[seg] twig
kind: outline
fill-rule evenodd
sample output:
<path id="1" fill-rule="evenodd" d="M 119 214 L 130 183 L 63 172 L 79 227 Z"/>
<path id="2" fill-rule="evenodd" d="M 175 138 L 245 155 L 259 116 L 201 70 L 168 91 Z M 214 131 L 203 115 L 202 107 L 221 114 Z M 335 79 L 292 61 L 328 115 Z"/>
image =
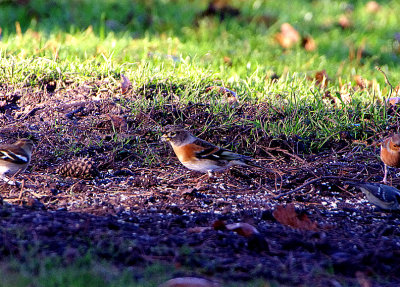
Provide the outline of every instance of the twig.
<path id="1" fill-rule="evenodd" d="M 25 183 L 25 180 L 22 180 L 20 191 L 18 199 L 21 199 L 23 195 Z"/>
<path id="2" fill-rule="evenodd" d="M 268 147 L 260 147 L 266 152 L 268 152 L 270 150 L 284 153 L 284 154 L 297 160 L 306 165 L 309 165 L 305 160 L 294 154 L 293 154 L 286 150 L 278 147 L 274 148 Z"/>

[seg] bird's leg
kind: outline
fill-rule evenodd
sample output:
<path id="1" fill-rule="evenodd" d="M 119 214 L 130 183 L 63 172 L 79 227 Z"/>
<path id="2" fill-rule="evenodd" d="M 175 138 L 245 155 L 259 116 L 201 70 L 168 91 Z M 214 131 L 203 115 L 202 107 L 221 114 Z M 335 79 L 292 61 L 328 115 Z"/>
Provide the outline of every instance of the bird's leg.
<path id="1" fill-rule="evenodd" d="M 387 181 L 387 175 L 388 169 L 386 164 L 384 164 L 384 174 L 383 183 L 385 183 L 386 185 Z"/>

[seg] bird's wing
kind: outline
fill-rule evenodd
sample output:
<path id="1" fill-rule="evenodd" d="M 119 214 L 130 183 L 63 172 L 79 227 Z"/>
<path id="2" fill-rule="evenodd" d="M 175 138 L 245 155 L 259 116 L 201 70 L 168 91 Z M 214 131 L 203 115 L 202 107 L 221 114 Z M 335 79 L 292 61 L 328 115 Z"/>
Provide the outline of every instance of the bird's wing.
<path id="1" fill-rule="evenodd" d="M 0 159 L 10 162 L 18 164 L 24 164 L 28 162 L 29 162 L 29 158 L 25 151 L 23 149 L 12 146 L 8 147 L 7 146 L 3 148 L 0 148 Z"/>
<path id="2" fill-rule="evenodd" d="M 196 157 L 200 158 L 201 159 L 222 160 L 229 160 L 227 161 L 238 160 L 243 161 L 243 164 L 244 163 L 251 160 L 251 157 L 246 156 L 235 153 L 231 151 L 214 145 L 206 141 L 199 139 L 192 143 L 202 147 L 203 149 L 197 152 L 196 153 Z"/>
<path id="3" fill-rule="evenodd" d="M 366 195 L 370 202 L 384 209 L 393 209 L 389 207 L 397 202 L 400 203 L 400 191 L 396 188 L 386 185 L 378 183 L 356 182 L 346 181 L 343 183 L 352 185 L 359 188 Z"/>
<path id="4" fill-rule="evenodd" d="M 197 139 L 192 143 L 198 147 L 199 147 L 198 150 L 195 154 L 196 157 L 200 159 L 210 159 L 214 160 L 221 159 L 220 156 L 221 148 L 214 145 L 206 141 L 199 139 Z"/>

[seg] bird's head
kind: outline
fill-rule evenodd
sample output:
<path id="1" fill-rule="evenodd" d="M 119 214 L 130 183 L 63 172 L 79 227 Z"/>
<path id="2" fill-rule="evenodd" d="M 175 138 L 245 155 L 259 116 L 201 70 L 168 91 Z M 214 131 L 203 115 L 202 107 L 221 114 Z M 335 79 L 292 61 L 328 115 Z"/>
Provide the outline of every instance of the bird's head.
<path id="1" fill-rule="evenodd" d="M 169 127 L 161 137 L 161 141 L 166 141 L 171 143 L 177 145 L 183 144 L 187 142 L 193 137 L 194 137 L 190 132 L 180 127 Z"/>

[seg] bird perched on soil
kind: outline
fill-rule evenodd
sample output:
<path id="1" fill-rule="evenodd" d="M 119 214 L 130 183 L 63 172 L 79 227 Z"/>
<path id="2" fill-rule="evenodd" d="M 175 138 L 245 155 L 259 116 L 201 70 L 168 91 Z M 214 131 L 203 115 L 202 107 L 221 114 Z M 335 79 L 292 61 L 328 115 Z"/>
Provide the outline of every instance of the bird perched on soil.
<path id="1" fill-rule="evenodd" d="M 388 166 L 395 167 L 400 167 L 400 134 L 394 134 L 393 136 L 385 138 L 381 145 L 380 157 L 384 164 L 384 175 L 383 182 L 387 184 L 387 178 Z"/>
<path id="2" fill-rule="evenodd" d="M 391 186 L 386 185 L 378 183 L 358 182 L 347 181 L 343 183 L 345 183 L 359 188 L 366 196 L 369 201 L 380 208 L 386 210 L 400 210 L 400 190 L 397 189 Z"/>
<path id="3" fill-rule="evenodd" d="M 30 161 L 33 147 L 33 142 L 29 139 L 24 138 L 20 139 L 13 144 L 6 144 L 0 145 L 0 178 L 13 186 L 14 182 L 10 180 L 6 177 L 11 177 L 18 173 L 25 171 Z"/>
<path id="4" fill-rule="evenodd" d="M 264 168 L 252 162 L 253 158 L 235 153 L 226 149 L 214 145 L 204 140 L 198 138 L 182 128 L 174 127 L 168 130 L 161 138 L 162 141 L 168 141 L 171 145 L 180 162 L 189 169 L 202 172 L 207 172 L 210 178 L 214 171 L 221 171 L 235 165 L 250 166 L 254 166 L 260 168 Z"/>

